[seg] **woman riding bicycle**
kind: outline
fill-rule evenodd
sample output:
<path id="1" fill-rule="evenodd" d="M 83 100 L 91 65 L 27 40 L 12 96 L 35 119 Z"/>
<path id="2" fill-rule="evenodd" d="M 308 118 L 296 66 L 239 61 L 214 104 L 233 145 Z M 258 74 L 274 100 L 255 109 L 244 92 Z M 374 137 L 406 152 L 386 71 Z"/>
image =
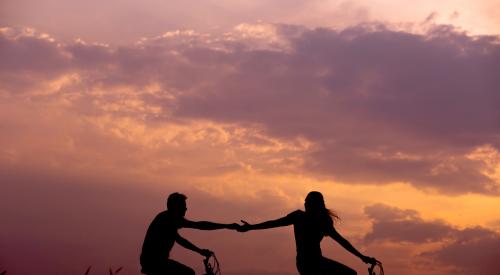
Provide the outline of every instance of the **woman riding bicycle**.
<path id="1" fill-rule="evenodd" d="M 296 261 L 297 269 L 301 275 L 325 275 L 329 274 L 342 275 L 357 275 L 356 271 L 342 264 L 322 256 L 320 243 L 324 236 L 328 236 L 337 241 L 340 245 L 353 254 L 359 257 L 363 262 L 371 264 L 377 263 L 376 259 L 362 254 L 357 250 L 344 238 L 334 229 L 334 220 L 340 219 L 334 212 L 326 208 L 322 193 L 315 191 L 308 194 L 305 200 L 305 212 L 301 210 L 297 210 L 280 219 L 268 221 L 253 225 L 243 221 L 243 225 L 237 230 L 243 232 L 254 230 L 265 229 L 293 225 L 297 252 Z"/>

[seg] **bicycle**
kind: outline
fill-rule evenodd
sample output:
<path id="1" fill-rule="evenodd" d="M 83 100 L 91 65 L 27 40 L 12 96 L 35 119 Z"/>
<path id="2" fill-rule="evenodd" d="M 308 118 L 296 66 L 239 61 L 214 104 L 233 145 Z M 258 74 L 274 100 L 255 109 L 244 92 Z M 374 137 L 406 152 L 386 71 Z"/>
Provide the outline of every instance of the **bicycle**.
<path id="1" fill-rule="evenodd" d="M 206 273 L 203 275 L 222 275 L 220 268 L 219 262 L 216 256 L 215 255 L 213 252 L 203 260 L 204 265 Z"/>

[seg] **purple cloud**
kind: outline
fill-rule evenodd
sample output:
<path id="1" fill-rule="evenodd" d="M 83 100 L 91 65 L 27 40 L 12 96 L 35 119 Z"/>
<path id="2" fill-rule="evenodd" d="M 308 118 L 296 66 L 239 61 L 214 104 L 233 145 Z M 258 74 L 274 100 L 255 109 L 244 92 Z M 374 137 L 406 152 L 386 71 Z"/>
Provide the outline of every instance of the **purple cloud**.
<path id="1" fill-rule="evenodd" d="M 422 254 L 422 256 L 432 258 L 440 262 L 457 267 L 462 270 L 467 274 L 475 275 L 478 274 L 495 274 L 500 268 L 500 264 L 498 260 L 500 257 L 500 235 L 483 229 L 478 229 L 485 232 L 479 232 L 488 236 L 483 237 L 473 236 L 467 239 L 458 240 L 438 250 Z"/>
<path id="2" fill-rule="evenodd" d="M 244 51 L 231 53 L 239 57 L 234 69 L 228 76 L 215 82 L 196 93 L 179 96 L 177 115 L 198 118 L 211 118 L 219 121 L 259 123 L 272 135 L 284 138 L 305 137 L 317 145 L 316 150 L 306 155 L 305 170 L 331 176 L 341 181 L 381 183 L 399 181 L 409 182 L 419 187 L 433 188 L 448 193 L 476 192 L 483 193 L 498 193 L 498 182 L 480 172 L 484 166 L 483 162 L 466 158 L 466 154 L 478 146 L 489 144 L 498 149 L 498 126 L 500 122 L 499 94 L 500 82 L 495 72 L 500 70 L 500 48 L 495 37 L 472 37 L 443 26 L 437 28 L 425 35 L 419 35 L 392 31 L 381 26 L 352 28 L 338 32 L 327 29 L 304 30 L 300 35 L 286 36 L 287 31 L 282 33 L 290 43 L 291 51 Z"/>
<path id="3" fill-rule="evenodd" d="M 465 274 L 475 275 L 478 274 L 491 274 L 500 268 L 498 261 L 500 254 L 500 234 L 489 229 L 477 226 L 472 228 L 458 229 L 442 221 L 424 221 L 417 212 L 413 210 L 404 210 L 381 204 L 377 204 L 365 208 L 365 212 L 373 221 L 372 229 L 365 237 L 365 241 L 369 242 L 378 241 L 382 241 L 394 243 L 406 242 L 418 245 L 431 242 L 442 244 L 439 248 L 418 254 L 421 259 L 428 260 L 443 265 L 449 266 Z"/>
<path id="4" fill-rule="evenodd" d="M 18 59 L 24 61 L 12 67 L 17 79 L 5 89 L 12 94 L 22 85 L 33 85 L 33 75 L 51 73 L 50 79 L 73 71 L 80 76 L 79 83 L 69 87 L 63 93 L 77 93 L 73 100 L 75 110 L 88 113 L 111 112 L 153 121 L 199 119 L 257 127 L 270 136 L 285 140 L 304 138 L 314 146 L 296 155 L 304 160 L 300 173 L 322 177 L 330 177 L 343 182 L 383 184 L 393 182 L 407 182 L 418 188 L 431 189 L 450 194 L 473 193 L 499 194 L 499 181 L 483 171 L 493 168 L 487 160 L 469 157 L 472 151 L 485 147 L 498 151 L 500 147 L 498 140 L 500 120 L 500 79 L 497 73 L 500 69 L 500 47 L 496 36 L 471 36 L 446 26 L 438 26 L 425 34 L 414 34 L 390 30 L 381 25 L 365 25 L 338 31 L 327 29 L 308 29 L 296 26 L 268 25 L 255 37 L 243 27 L 240 32 L 221 37 L 189 32 L 173 32 L 126 47 L 111 47 L 78 43 L 62 45 L 33 36 L 3 37 L 0 44 L 9 54 L 9 64 Z M 120 103 L 125 99 L 132 99 L 163 110 L 153 116 L 136 111 L 102 109 L 104 103 Z M 130 92 L 117 93 L 116 88 L 130 87 Z M 94 89 L 100 90 L 98 94 L 88 93 Z M 154 84 L 156 90 L 147 87 Z M 29 60 L 35 60 L 32 67 Z"/>
<path id="5" fill-rule="evenodd" d="M 455 233 L 455 230 L 448 225 L 441 221 L 426 222 L 421 219 L 416 211 L 412 210 L 402 210 L 380 204 L 365 207 L 365 213 L 374 220 L 371 231 L 365 237 L 365 241 L 385 240 L 395 242 L 405 242 L 418 243 L 439 241 Z"/>

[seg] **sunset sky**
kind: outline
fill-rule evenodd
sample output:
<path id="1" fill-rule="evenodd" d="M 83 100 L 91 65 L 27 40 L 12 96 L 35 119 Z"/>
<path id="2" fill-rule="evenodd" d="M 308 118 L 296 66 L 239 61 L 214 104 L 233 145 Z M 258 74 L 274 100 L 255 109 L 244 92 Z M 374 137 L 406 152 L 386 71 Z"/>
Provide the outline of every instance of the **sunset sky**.
<path id="1" fill-rule="evenodd" d="M 280 217 L 302 207 L 305 196 L 312 190 L 322 191 L 328 207 L 335 210 L 343 220 L 335 228 L 361 251 L 382 261 L 387 275 L 500 275 L 500 53 L 500 4 L 499 0 L 346 1 L 324 0 L 140 0 L 0 0 L 0 272 L 7 270 L 9 274 L 82 274 L 92 264 L 91 274 L 107 274 L 108 267 L 124 267 L 122 275 L 139 274 L 139 254 L 146 229 L 153 217 L 164 208 L 167 195 L 177 191 L 188 195 L 188 219 L 231 223 L 244 219 L 252 223 Z M 215 250 L 225 275 L 297 275 L 292 227 L 254 232 L 180 230 L 181 234 L 200 247 Z M 366 265 L 328 238 L 322 241 L 323 254 L 366 274 Z M 202 256 L 175 246 L 171 257 L 202 271 Z"/>

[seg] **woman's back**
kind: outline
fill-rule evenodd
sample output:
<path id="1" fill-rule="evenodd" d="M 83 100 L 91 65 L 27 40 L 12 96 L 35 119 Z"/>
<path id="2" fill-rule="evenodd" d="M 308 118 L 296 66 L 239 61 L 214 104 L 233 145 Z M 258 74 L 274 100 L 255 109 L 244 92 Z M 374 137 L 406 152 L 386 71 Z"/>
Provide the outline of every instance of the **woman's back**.
<path id="1" fill-rule="evenodd" d="M 320 242 L 326 234 L 328 224 L 332 224 L 331 218 L 323 215 L 321 216 L 309 214 L 301 210 L 298 210 L 291 213 L 287 216 L 291 221 L 294 227 L 294 234 L 296 243 L 297 257 L 300 258 L 314 258 L 322 256 Z"/>

